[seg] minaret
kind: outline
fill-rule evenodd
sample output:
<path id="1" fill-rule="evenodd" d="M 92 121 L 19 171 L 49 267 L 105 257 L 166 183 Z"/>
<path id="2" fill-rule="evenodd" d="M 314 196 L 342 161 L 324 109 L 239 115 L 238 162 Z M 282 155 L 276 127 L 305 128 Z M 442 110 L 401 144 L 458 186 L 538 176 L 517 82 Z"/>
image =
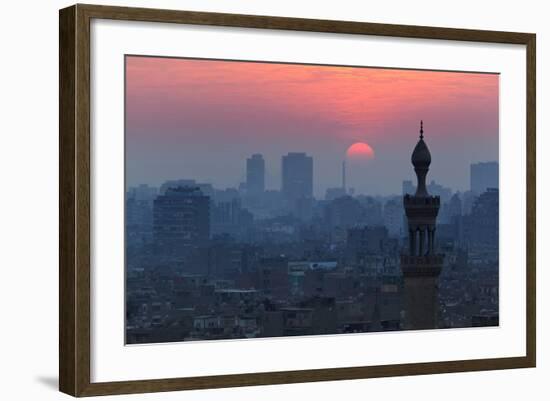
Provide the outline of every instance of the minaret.
<path id="1" fill-rule="evenodd" d="M 411 159 L 418 181 L 415 195 L 405 194 L 403 200 L 408 223 L 409 244 L 408 253 L 401 255 L 401 266 L 404 282 L 405 329 L 430 329 L 437 328 L 438 296 L 438 279 L 443 263 L 444 255 L 435 253 L 435 243 L 436 221 L 440 205 L 440 198 L 429 194 L 426 187 L 426 178 L 431 162 L 431 156 L 424 139 L 423 124 L 421 120 L 420 127 L 420 138 L 414 149 Z"/>

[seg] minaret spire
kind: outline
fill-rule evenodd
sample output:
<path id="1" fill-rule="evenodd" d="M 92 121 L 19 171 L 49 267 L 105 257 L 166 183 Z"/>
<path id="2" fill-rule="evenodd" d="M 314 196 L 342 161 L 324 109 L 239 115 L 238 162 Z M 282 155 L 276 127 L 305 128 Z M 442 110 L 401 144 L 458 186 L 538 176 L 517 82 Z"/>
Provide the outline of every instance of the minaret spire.
<path id="1" fill-rule="evenodd" d="M 420 126 L 420 136 L 412 154 L 411 159 L 412 165 L 413 163 L 415 173 L 416 173 L 418 182 L 417 189 L 415 196 L 425 197 L 429 196 L 426 186 L 426 176 L 429 170 L 429 167 L 431 163 L 431 156 L 428 148 L 426 143 L 423 139 L 424 135 L 423 126 L 423 122 L 421 119 Z"/>
<path id="2" fill-rule="evenodd" d="M 420 121 L 420 137 L 413 151 L 411 159 L 418 181 L 417 190 L 414 195 L 406 194 L 403 199 L 409 235 L 409 246 L 408 253 L 401 254 L 401 268 L 403 275 L 405 316 L 404 327 L 408 329 L 432 329 L 438 327 L 438 280 L 444 261 L 444 255 L 436 252 L 435 237 L 437 226 L 437 218 L 440 206 L 440 196 L 430 196 L 427 190 L 426 183 L 426 178 L 431 162 L 431 156 L 427 145 L 423 138 L 423 121 Z"/>

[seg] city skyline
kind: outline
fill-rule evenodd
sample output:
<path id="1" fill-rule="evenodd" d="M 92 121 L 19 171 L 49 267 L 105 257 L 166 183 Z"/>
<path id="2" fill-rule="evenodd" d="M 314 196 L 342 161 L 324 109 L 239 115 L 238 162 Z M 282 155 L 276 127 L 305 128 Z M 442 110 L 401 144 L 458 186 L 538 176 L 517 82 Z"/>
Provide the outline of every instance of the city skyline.
<path id="1" fill-rule="evenodd" d="M 499 236 L 498 75 L 290 64 L 140 57 L 126 56 L 126 183 L 125 212 L 126 344 L 434 329 L 447 329 L 499 325 Z"/>
<path id="2" fill-rule="evenodd" d="M 158 186 L 165 180 L 192 177 L 220 188 L 237 187 L 246 180 L 246 158 L 255 153 L 262 154 L 265 161 L 265 189 L 280 189 L 282 181 L 281 157 L 290 152 L 304 152 L 314 158 L 314 196 L 322 199 L 327 189 L 341 185 L 341 168 L 347 148 L 356 142 L 367 142 L 377 155 L 363 167 L 348 166 L 348 187 L 354 187 L 359 194 L 386 195 L 399 193 L 401 181 L 414 178 L 407 168 L 407 152 L 416 135 L 419 116 L 425 120 L 427 135 L 434 153 L 434 172 L 430 178 L 462 191 L 469 187 L 468 167 L 470 163 L 498 160 L 498 75 L 361 68 L 143 57 L 127 57 L 127 187 L 143 183 Z M 387 173 L 383 180 L 375 179 L 382 168 Z M 211 164 L 208 153 L 217 159 Z M 302 100 L 301 108 L 295 104 Z"/>
<path id="3" fill-rule="evenodd" d="M 498 162 L 494 161 L 482 161 L 469 164 L 465 170 L 467 173 L 467 187 L 463 189 L 447 186 L 443 183 L 433 178 L 428 177 L 427 182 L 431 185 L 434 183 L 448 189 L 453 193 L 463 193 L 472 191 L 480 194 L 479 187 L 484 180 L 488 180 L 491 184 L 487 188 L 499 188 Z M 340 165 L 340 181 L 336 182 L 334 186 L 326 188 L 325 192 L 318 196 L 314 194 L 313 198 L 320 200 L 326 199 L 327 194 L 339 189 L 346 189 L 345 193 L 349 195 L 361 195 L 377 197 L 394 197 L 404 194 L 404 185 L 412 185 L 414 178 L 414 174 L 399 181 L 395 191 L 383 194 L 375 193 L 356 193 L 354 187 L 345 186 L 344 179 L 346 166 Z M 232 187 L 218 187 L 208 180 L 202 181 L 194 177 L 182 177 L 169 179 L 165 178 L 161 178 L 158 183 L 141 182 L 135 183 L 126 187 L 126 191 L 134 189 L 143 186 L 162 191 L 161 188 L 166 187 L 167 183 L 181 181 L 192 181 L 202 185 L 210 185 L 217 190 L 235 190 L 239 191 L 246 190 L 249 178 L 248 173 L 248 163 L 243 168 L 245 178 L 238 186 Z M 265 175 L 264 180 L 268 173 L 262 153 L 255 153 L 244 159 L 248 162 L 257 157 L 261 157 L 263 162 L 262 167 Z M 283 181 L 282 179 L 277 187 L 267 188 L 262 181 L 262 190 L 258 192 L 272 191 L 283 192 Z M 490 174 L 477 166 L 485 166 L 490 167 Z M 408 192 L 414 192 L 411 188 Z M 315 174 L 313 174 L 313 181 L 315 178 Z M 253 179 L 259 180 L 257 176 Z M 280 164 L 282 165 L 282 156 Z M 477 176 L 474 176 L 478 170 Z M 299 153 L 297 152 L 288 152 L 291 153 Z M 313 162 L 313 170 L 315 165 Z M 478 173 L 482 173 L 480 177 Z"/>
<path id="4" fill-rule="evenodd" d="M 343 187 L 330 199 L 319 201 L 312 197 L 312 158 L 303 153 L 290 153 L 282 157 L 284 175 L 282 190 L 277 194 L 263 190 L 263 158 L 257 153 L 247 159 L 247 188 L 223 190 L 187 179 L 165 182 L 160 189 L 147 187 L 133 188 L 126 196 L 126 342 L 132 344 L 161 342 L 311 335 L 491 326 L 499 326 L 499 288 L 498 191 L 494 165 L 490 163 L 471 164 L 471 184 L 477 190 L 461 194 L 426 180 L 432 159 L 421 122 L 419 137 L 410 158 L 417 182 L 403 181 L 403 196 L 386 199 L 347 195 Z"/>

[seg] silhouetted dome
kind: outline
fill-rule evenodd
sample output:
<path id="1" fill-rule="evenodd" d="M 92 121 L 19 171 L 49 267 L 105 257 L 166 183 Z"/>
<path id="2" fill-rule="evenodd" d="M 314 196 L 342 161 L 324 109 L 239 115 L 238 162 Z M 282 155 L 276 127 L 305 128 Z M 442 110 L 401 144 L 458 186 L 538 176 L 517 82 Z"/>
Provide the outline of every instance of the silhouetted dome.
<path id="1" fill-rule="evenodd" d="M 421 167 L 428 168 L 431 162 L 431 155 L 427 146 L 423 139 L 423 123 L 421 120 L 420 131 L 420 138 L 417 144 L 414 149 L 411 157 L 411 161 L 414 167 Z"/>
<path id="2" fill-rule="evenodd" d="M 431 160 L 431 156 L 428 148 L 426 144 L 422 138 L 421 138 L 415 147 L 411 157 L 411 161 L 414 167 L 429 167 Z"/>

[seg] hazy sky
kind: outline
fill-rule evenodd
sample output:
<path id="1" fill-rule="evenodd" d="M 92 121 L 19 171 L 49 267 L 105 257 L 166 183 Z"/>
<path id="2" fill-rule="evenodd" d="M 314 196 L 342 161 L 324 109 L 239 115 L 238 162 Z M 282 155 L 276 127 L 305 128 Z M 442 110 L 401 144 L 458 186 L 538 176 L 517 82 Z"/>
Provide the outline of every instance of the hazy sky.
<path id="1" fill-rule="evenodd" d="M 168 179 L 193 178 L 201 182 L 209 182 L 220 188 L 235 187 L 245 180 L 245 159 L 253 153 L 262 153 L 266 161 L 266 187 L 279 190 L 281 182 L 281 156 L 289 152 L 306 152 L 314 158 L 314 196 L 322 197 L 327 187 L 341 186 L 341 165 L 348 147 L 358 141 L 368 143 L 374 151 L 374 158 L 363 163 L 348 163 L 348 185 L 360 193 L 379 194 L 401 193 L 401 180 L 415 177 L 409 158 L 418 139 L 419 121 L 424 119 L 424 135 L 432 155 L 432 163 L 428 179 L 462 191 L 469 188 L 469 166 L 472 162 L 498 160 L 498 75 L 484 74 L 302 65 L 127 56 L 126 61 L 126 165 L 128 187 L 143 183 L 158 185 Z"/>

